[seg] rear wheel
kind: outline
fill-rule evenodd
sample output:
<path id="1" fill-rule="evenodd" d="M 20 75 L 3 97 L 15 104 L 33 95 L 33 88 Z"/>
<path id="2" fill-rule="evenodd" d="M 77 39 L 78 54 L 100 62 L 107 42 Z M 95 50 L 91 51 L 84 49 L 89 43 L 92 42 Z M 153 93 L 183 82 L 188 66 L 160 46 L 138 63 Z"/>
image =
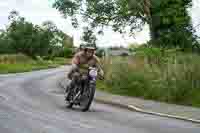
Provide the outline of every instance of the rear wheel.
<path id="1" fill-rule="evenodd" d="M 81 109 L 83 112 L 88 111 L 94 98 L 94 97 L 96 86 L 95 84 L 88 84 L 90 85 L 86 88 L 85 89 L 81 97 L 80 104 Z"/>

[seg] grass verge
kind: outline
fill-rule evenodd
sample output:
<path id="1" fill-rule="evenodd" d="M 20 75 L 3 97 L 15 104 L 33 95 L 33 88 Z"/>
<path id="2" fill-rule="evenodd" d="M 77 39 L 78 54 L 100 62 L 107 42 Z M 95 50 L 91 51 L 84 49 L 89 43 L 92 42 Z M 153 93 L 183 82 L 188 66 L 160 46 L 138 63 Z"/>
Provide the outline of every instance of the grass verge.
<path id="1" fill-rule="evenodd" d="M 59 66 L 62 65 L 69 64 L 70 60 L 71 59 L 61 58 L 56 58 L 53 60 L 33 60 L 26 56 L 22 55 L 0 55 L 0 74 L 15 73 L 23 72 L 27 72 L 37 70 L 50 68 L 54 68 Z"/>
<path id="2" fill-rule="evenodd" d="M 97 88 L 109 92 L 120 95 L 139 97 L 143 99 L 147 99 L 164 102 L 197 107 L 200 107 L 200 70 L 199 72 L 200 65 L 199 61 L 200 57 L 199 55 L 189 54 L 181 54 L 177 55 L 164 57 L 159 61 L 153 62 L 149 62 L 146 57 L 135 56 L 133 57 L 114 57 L 106 59 L 103 66 L 106 74 L 104 81 L 98 81 Z"/>

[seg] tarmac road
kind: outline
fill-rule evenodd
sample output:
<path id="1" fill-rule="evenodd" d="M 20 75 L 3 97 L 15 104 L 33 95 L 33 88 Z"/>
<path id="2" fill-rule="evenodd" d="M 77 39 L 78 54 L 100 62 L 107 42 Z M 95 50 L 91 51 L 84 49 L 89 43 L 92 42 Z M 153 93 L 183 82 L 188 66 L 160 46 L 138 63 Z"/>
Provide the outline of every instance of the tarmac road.
<path id="1" fill-rule="evenodd" d="M 93 103 L 89 112 L 81 112 L 78 108 L 72 109 L 67 109 L 65 106 L 62 89 L 58 87 L 58 83 L 63 77 L 63 76 L 67 70 L 67 67 L 61 67 L 56 69 L 45 70 L 18 74 L 0 75 L 0 133 L 86 133 L 90 132 L 95 133 L 113 133 L 111 132 L 120 133 L 189 133 L 200 133 L 200 125 L 187 122 L 179 120 L 160 117 L 139 113 L 126 110 L 102 104 L 97 103 Z"/>

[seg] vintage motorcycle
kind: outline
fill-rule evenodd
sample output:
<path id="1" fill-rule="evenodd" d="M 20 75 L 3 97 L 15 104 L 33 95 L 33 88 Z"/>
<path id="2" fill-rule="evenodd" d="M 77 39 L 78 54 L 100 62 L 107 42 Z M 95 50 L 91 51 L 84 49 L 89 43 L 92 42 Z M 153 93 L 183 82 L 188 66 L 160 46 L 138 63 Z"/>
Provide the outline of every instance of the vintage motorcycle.
<path id="1" fill-rule="evenodd" d="M 89 67 L 87 73 L 85 74 L 80 74 L 80 79 L 79 77 L 77 81 L 71 81 L 75 83 L 74 84 L 72 88 L 69 87 L 69 85 L 66 89 L 65 94 L 65 100 L 68 108 L 72 108 L 74 104 L 75 105 L 79 106 L 83 112 L 88 111 L 94 98 L 96 87 L 96 82 L 98 74 L 98 69 L 95 67 Z"/>

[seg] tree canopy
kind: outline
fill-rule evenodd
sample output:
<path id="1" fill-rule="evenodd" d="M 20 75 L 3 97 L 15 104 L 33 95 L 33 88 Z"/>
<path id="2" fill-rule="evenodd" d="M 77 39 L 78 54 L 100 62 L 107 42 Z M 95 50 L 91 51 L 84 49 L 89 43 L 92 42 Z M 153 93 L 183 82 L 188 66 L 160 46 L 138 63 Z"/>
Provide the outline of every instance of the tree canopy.
<path id="1" fill-rule="evenodd" d="M 70 37 L 56 27 L 56 26 L 53 22 L 49 21 L 45 21 L 42 25 L 43 26 L 35 25 L 32 23 L 25 20 L 25 18 L 21 17 L 17 11 L 12 11 L 9 16 L 9 23 L 6 29 L 7 30 L 2 30 L 0 34 L 0 48 L 1 46 L 0 54 L 3 53 L 22 53 L 32 57 L 40 56 L 44 57 L 45 56 L 49 56 L 54 53 L 56 53 L 58 49 L 57 48 L 60 47 L 59 49 L 63 49 L 66 44 L 66 40 L 70 38 Z"/>
<path id="2" fill-rule="evenodd" d="M 93 31 L 91 31 L 93 30 L 88 27 L 85 27 L 83 28 L 84 32 L 83 30 L 83 34 L 82 38 L 81 38 L 84 43 L 83 45 L 90 45 L 96 47 L 96 40 L 97 40 L 96 36 L 95 36 Z"/>
<path id="3" fill-rule="evenodd" d="M 146 19 L 146 15 L 144 11 L 144 4 L 146 0 L 56 0 L 53 6 L 57 9 L 66 17 L 70 16 L 72 21 L 72 23 L 75 27 L 78 25 L 78 21 L 77 17 L 82 17 L 84 21 L 88 22 L 92 28 L 108 26 L 112 27 L 114 31 L 118 31 L 122 33 L 127 31 L 127 29 L 132 33 L 133 33 L 135 29 L 141 28 L 145 21 L 142 21 Z"/>
<path id="4" fill-rule="evenodd" d="M 134 31 L 139 29 L 140 30 L 145 23 L 149 24 L 150 28 L 151 39 L 154 46 L 158 46 L 163 48 L 170 47 L 192 48 L 196 43 L 196 39 L 193 33 L 193 28 L 191 22 L 191 18 L 187 10 L 189 8 L 192 6 L 192 0 L 55 0 L 53 7 L 57 9 L 62 13 L 65 18 L 70 17 L 72 21 L 72 26 L 77 27 L 79 23 L 78 18 L 82 17 L 84 22 L 89 23 L 90 28 L 96 28 L 100 29 L 100 34 L 104 26 L 111 26 L 113 30 L 122 33 L 129 32 L 130 34 L 134 34 Z"/>

